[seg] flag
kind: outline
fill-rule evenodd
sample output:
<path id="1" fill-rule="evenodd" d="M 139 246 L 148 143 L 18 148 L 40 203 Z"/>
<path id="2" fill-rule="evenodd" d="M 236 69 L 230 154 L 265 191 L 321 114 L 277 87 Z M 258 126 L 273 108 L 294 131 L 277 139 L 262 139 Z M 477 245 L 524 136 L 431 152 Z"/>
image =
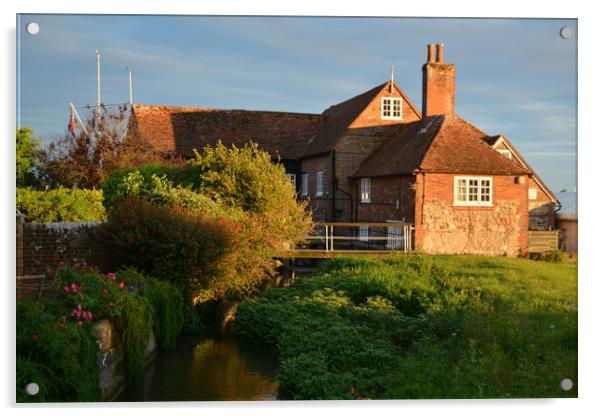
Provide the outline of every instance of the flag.
<path id="1" fill-rule="evenodd" d="M 71 111 L 70 116 L 69 125 L 68 123 L 68 128 L 71 133 L 73 137 L 75 137 L 77 133 L 76 127 L 76 123 L 75 118 L 73 111 Z"/>

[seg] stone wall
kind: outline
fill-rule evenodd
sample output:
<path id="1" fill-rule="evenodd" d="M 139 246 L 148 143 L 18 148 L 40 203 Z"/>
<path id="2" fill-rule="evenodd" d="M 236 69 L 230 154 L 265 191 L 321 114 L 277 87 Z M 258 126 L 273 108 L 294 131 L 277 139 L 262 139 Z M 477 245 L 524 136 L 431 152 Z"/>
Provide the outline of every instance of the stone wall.
<path id="1" fill-rule="evenodd" d="M 99 377 L 99 383 L 103 401 L 112 401 L 117 397 L 126 384 L 124 353 L 123 345 L 121 341 L 122 337 L 115 329 L 114 325 L 110 321 L 103 319 L 94 323 L 93 329 L 98 339 L 99 350 L 98 357 L 98 364 L 100 372 Z M 157 352 L 157 342 L 152 332 L 145 349 L 145 361 L 147 365 L 153 359 Z"/>
<path id="2" fill-rule="evenodd" d="M 529 199 L 529 229 L 534 230 L 549 230 L 555 226 L 555 211 L 556 207 L 555 203 L 545 192 L 533 178 L 529 178 L 529 189 L 536 189 L 536 199 Z"/>

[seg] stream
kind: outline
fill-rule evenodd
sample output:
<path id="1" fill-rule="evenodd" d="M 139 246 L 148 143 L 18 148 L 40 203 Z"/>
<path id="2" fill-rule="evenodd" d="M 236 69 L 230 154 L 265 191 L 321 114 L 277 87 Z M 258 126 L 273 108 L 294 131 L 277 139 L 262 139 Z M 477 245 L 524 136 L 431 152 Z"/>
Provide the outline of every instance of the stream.
<path id="1" fill-rule="evenodd" d="M 171 352 L 160 352 L 146 368 L 143 378 L 137 383 L 128 385 L 116 399 L 117 402 L 165 401 L 227 401 L 250 400 L 276 400 L 278 385 L 276 378 L 278 363 L 274 353 L 239 344 L 233 336 L 215 335 L 184 336 L 179 339 L 176 348 Z"/>

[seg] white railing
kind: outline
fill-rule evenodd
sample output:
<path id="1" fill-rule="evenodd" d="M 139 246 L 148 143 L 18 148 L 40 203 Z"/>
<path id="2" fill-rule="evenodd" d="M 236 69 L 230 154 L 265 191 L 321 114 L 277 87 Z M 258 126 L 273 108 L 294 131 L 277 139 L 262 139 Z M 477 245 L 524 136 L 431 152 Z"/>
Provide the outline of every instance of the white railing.
<path id="1" fill-rule="evenodd" d="M 328 252 L 339 250 L 390 250 L 408 252 L 412 250 L 412 232 L 414 228 L 412 224 L 397 222 L 387 222 L 385 223 L 316 223 L 314 226 L 314 234 L 305 238 L 311 243 L 316 242 Z M 317 248 L 315 244 L 311 247 Z"/>

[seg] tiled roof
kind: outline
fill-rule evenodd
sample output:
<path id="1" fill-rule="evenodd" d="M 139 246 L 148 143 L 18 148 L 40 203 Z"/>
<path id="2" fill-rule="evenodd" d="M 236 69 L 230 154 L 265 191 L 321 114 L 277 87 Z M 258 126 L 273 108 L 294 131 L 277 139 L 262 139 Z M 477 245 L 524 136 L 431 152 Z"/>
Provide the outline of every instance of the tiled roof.
<path id="1" fill-rule="evenodd" d="M 383 176 L 409 174 L 415 171 L 486 174 L 526 174 L 531 172 L 515 161 L 507 158 L 493 149 L 483 140 L 487 135 L 462 118 L 458 117 L 431 116 L 419 121 L 400 126 L 400 130 L 382 145 L 370 156 L 364 161 L 353 175 L 354 177 Z"/>
<path id="2" fill-rule="evenodd" d="M 135 104 L 133 108 L 133 117 L 132 122 L 136 127 L 139 134 L 159 151 L 174 151 L 186 157 L 193 157 L 193 149 L 200 149 L 206 145 L 214 145 L 219 139 L 227 145 L 233 144 L 240 147 L 251 140 L 274 156 L 279 156 L 284 159 L 298 159 L 307 143 L 317 132 L 322 125 L 321 115 L 281 112 L 234 110 L 222 110 L 201 108 L 158 106 Z"/>
<path id="3" fill-rule="evenodd" d="M 492 146 L 501 138 L 502 138 L 505 144 L 517 157 L 519 163 L 529 171 L 532 172 L 534 178 L 548 195 L 553 201 L 558 201 L 558 199 L 552 191 L 548 187 L 539 176 L 522 156 L 518 150 L 514 146 L 510 140 L 502 135 L 497 135 L 495 136 L 488 136 L 482 139 L 489 145 Z"/>
<path id="4" fill-rule="evenodd" d="M 346 131 L 350 125 L 389 82 L 387 82 L 350 99 L 330 107 L 322 113 L 324 124 L 315 138 L 311 139 L 307 146 L 302 153 L 305 155 L 312 155 L 326 152 L 331 150 L 335 146 L 337 141 Z"/>

